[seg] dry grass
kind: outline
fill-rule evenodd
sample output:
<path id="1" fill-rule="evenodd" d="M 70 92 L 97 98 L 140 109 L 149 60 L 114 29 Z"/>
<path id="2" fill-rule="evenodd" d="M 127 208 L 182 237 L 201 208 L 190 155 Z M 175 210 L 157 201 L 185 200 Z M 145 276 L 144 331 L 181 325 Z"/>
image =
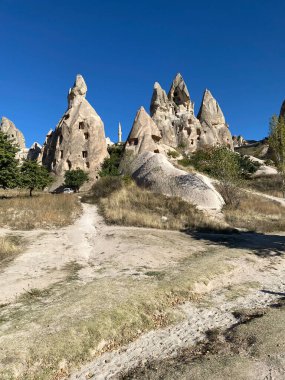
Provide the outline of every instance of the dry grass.
<path id="1" fill-rule="evenodd" d="M 165 326 L 184 317 L 175 306 L 188 300 L 199 301 L 198 297 L 193 291 L 194 285 L 198 282 L 207 283 L 220 274 L 230 270 L 228 259 L 234 256 L 231 252 L 220 254 L 218 250 L 213 250 L 193 255 L 164 271 L 164 276 L 158 276 L 156 272 L 150 273 L 147 269 L 140 274 L 140 278 L 134 277 L 128 277 L 102 278 L 90 283 L 83 285 L 76 281 L 68 282 L 68 287 L 63 283 L 55 286 L 44 293 L 36 289 L 31 290 L 28 295 L 18 300 L 23 303 L 0 308 L 0 320 L 5 332 L 1 337 L 0 364 L 0 379 L 37 380 L 52 380 L 59 379 L 63 372 L 67 375 L 71 370 L 106 351 L 114 349 L 121 345 L 132 341 L 142 334 L 152 329 Z M 59 363 L 64 363 L 63 369 Z"/>
<path id="2" fill-rule="evenodd" d="M 227 222 L 234 227 L 245 228 L 252 231 L 266 232 L 281 231 L 285 231 L 285 207 L 282 207 L 278 202 L 247 192 L 242 192 L 240 195 L 239 203 L 237 207 L 232 207 L 226 206 L 223 211 Z"/>
<path id="3" fill-rule="evenodd" d="M 246 185 L 250 188 L 256 191 L 264 193 L 270 195 L 278 197 L 283 197 L 282 190 L 282 180 L 280 175 L 273 175 L 271 176 L 264 176 L 256 178 L 249 179 L 246 181 Z"/>
<path id="4" fill-rule="evenodd" d="M 139 187 L 132 181 L 124 181 L 117 178 L 110 185 L 107 183 L 108 179 L 102 179 L 93 187 L 93 195 L 84 198 L 85 201 L 98 203 L 99 208 L 107 223 L 131 226 L 164 229 L 180 230 L 188 228 L 195 229 L 213 229 L 218 230 L 224 228 L 216 220 L 215 223 L 193 205 L 177 197 L 170 197 L 160 194 L 156 194 L 145 189 Z"/>
<path id="5" fill-rule="evenodd" d="M 80 203 L 76 195 L 72 194 L 64 195 L 63 194 L 55 195 L 39 193 L 32 197 L 20 194 L 19 193 L 16 197 L 14 193 L 9 197 L 0 200 L 0 226 L 23 230 L 28 230 L 36 228 L 42 228 L 61 227 L 71 224 L 80 212 L 81 208 Z"/>
<path id="6" fill-rule="evenodd" d="M 15 236 L 2 236 L 4 237 L 0 237 L 0 263 L 7 260 L 10 261 L 14 256 L 20 252 L 21 246 L 21 240 L 19 237 Z"/>

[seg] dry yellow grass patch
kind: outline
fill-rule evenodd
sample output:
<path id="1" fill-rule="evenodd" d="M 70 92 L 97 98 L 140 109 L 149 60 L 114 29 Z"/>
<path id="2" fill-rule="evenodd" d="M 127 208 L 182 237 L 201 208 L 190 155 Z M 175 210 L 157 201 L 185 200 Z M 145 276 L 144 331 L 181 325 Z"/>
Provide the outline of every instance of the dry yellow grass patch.
<path id="1" fill-rule="evenodd" d="M 240 201 L 238 207 L 225 207 L 224 211 L 227 222 L 234 227 L 245 228 L 249 230 L 264 232 L 281 231 L 285 231 L 285 207 L 282 207 L 278 202 L 247 192 L 242 192 L 240 196 Z"/>
<path id="2" fill-rule="evenodd" d="M 19 238 L 15 236 L 2 236 L 4 237 L 0 237 L 0 262 L 6 259 L 10 260 L 9 259 L 14 257 L 20 251 L 21 243 Z"/>
<path id="3" fill-rule="evenodd" d="M 37 194 L 32 197 L 20 195 L 0 200 L 0 226 L 10 227 L 16 229 L 28 230 L 36 228 L 41 228 L 60 227 L 68 225 L 72 223 L 77 215 L 80 213 L 81 207 L 77 196 L 73 194 L 64 195 L 64 194 L 57 195 L 45 194 Z"/>
<path id="4" fill-rule="evenodd" d="M 84 201 L 97 203 L 106 221 L 107 222 L 122 225 L 143 227 L 165 229 L 179 230 L 187 228 L 208 228 L 217 230 L 223 228 L 217 221 L 213 222 L 204 213 L 200 211 L 193 205 L 177 197 L 168 197 L 162 194 L 156 194 L 145 189 L 138 187 L 132 180 L 124 181 L 124 179 L 116 177 L 106 177 L 98 181 L 93 188 L 93 192 L 90 196 L 84 197 Z"/>

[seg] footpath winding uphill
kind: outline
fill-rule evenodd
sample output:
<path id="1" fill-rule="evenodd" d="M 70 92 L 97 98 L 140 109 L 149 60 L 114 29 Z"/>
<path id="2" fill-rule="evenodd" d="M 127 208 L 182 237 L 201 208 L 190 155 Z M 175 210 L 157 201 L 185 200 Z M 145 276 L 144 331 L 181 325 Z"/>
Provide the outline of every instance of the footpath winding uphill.
<path id="1" fill-rule="evenodd" d="M 186 297 L 182 303 L 178 301 L 172 305 L 180 314 L 180 320 L 173 324 L 144 333 L 138 333 L 136 338 L 130 343 L 123 346 L 111 347 L 93 355 L 93 361 L 78 370 L 71 364 L 61 378 L 80 379 L 120 379 L 136 368 L 148 362 L 174 357 L 181 351 L 205 340 L 209 330 L 229 328 L 240 321 L 240 315 L 235 311 L 265 308 L 285 294 L 285 234 L 268 235 L 255 233 L 223 234 L 199 233 L 188 234 L 179 232 L 125 227 L 106 226 L 98 214 L 95 206 L 84 204 L 82 216 L 73 225 L 57 230 L 13 231 L 27 240 L 27 249 L 14 260 L 0 270 L 0 304 L 7 304 L 7 314 L 20 296 L 32 289 L 44 289 L 61 284 L 57 292 L 62 292 L 65 286 L 70 288 L 70 283 L 64 283 L 69 266 L 77 264 L 76 283 L 80 292 L 90 284 L 95 284 L 96 291 L 100 291 L 100 280 L 115 293 L 114 284 L 121 283 L 125 279 L 132 281 L 133 287 L 139 288 L 148 281 L 155 289 L 160 283 L 160 278 L 173 278 L 173 287 L 181 286 L 182 278 L 186 272 L 186 280 L 191 282 L 190 292 L 193 297 Z M 38 329 L 43 342 L 50 332 L 45 336 L 45 328 L 50 330 L 53 323 L 44 321 L 47 326 L 40 326 L 40 317 L 36 319 L 26 320 L 22 332 L 17 321 L 17 331 L 11 327 L 11 320 L 7 320 L 0 329 L 0 345 L 5 348 L 15 344 L 21 346 L 21 338 L 31 343 Z M 56 310 L 60 315 L 55 324 L 55 331 L 60 332 L 60 322 L 68 329 L 68 323 L 72 323 L 72 318 L 82 318 L 83 323 L 92 317 L 87 312 L 94 306 L 91 302 L 85 307 L 83 296 L 79 308 L 75 305 L 78 299 L 74 299 L 74 311 L 71 304 Z M 285 348 L 282 356 L 270 363 L 255 362 L 255 368 L 248 366 L 249 371 L 254 371 L 255 378 L 264 379 L 270 371 L 274 379 L 279 379 L 285 367 Z M 46 299 L 44 306 L 40 304 L 30 311 L 40 313 L 40 307 L 48 307 L 51 313 L 56 301 L 55 297 Z M 1 371 L 10 362 L 3 359 L 7 353 L 0 350 Z M 24 372 L 23 347 L 19 354 L 21 358 L 18 373 Z M 8 234 L 8 230 L 1 229 L 0 234 Z M 24 309 L 25 317 L 29 314 L 29 309 Z M 245 375 L 244 380 L 253 378 Z M 14 361 L 17 356 L 13 350 Z M 64 296 L 61 302 L 65 302 Z M 32 369 L 26 369 L 27 373 Z"/>

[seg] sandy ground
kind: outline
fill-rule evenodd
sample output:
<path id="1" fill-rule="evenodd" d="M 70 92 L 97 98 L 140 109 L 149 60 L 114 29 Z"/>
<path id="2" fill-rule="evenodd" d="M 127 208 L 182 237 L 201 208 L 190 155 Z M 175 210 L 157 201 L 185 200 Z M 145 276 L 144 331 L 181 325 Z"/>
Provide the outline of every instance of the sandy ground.
<path id="1" fill-rule="evenodd" d="M 126 275 L 135 274 L 140 266 L 146 266 L 150 269 L 161 269 L 173 266 L 180 260 L 194 254 L 208 251 L 209 247 L 220 248 L 222 252 L 230 249 L 244 255 L 238 255 L 229 262 L 232 270 L 205 284 L 195 283 L 194 292 L 203 295 L 203 303 L 199 305 L 189 302 L 179 306 L 185 317 L 183 321 L 173 326 L 149 332 L 128 345 L 116 351 L 107 352 L 71 375 L 70 379 L 118 379 L 124 373 L 149 360 L 167 358 L 176 355 L 179 350 L 190 346 L 204 339 L 207 331 L 214 328 L 226 329 L 238 321 L 232 312 L 240 308 L 265 307 L 277 298 L 279 294 L 285 291 L 285 235 L 275 234 L 267 235 L 255 233 L 248 234 L 244 233 L 234 235 L 204 234 L 196 234 L 188 235 L 184 233 L 149 229 L 106 226 L 97 212 L 95 206 L 83 204 L 83 215 L 71 226 L 58 230 L 12 231 L 28 240 L 27 249 L 11 263 L 0 270 L 0 304 L 14 302 L 21 293 L 33 288 L 43 289 L 62 280 L 66 275 L 66 265 L 72 261 L 80 264 L 79 278 L 83 282 L 89 282 L 101 276 L 112 278 L 119 276 L 126 270 Z M 0 234 L 7 234 L 9 230 L 1 229 Z M 232 288 L 237 289 L 234 298 Z M 264 368 L 265 379 L 267 369 Z"/>

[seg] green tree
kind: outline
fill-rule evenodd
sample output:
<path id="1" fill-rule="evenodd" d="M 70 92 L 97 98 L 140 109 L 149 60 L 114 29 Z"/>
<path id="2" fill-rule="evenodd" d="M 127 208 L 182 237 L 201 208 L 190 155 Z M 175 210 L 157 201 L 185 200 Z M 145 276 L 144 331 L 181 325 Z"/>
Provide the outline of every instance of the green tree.
<path id="1" fill-rule="evenodd" d="M 45 167 L 39 165 L 37 161 L 26 159 L 20 168 L 20 186 L 23 188 L 27 188 L 30 192 L 31 197 L 34 189 L 43 189 L 47 186 L 51 184 L 53 180 L 52 179 L 49 173 Z"/>
<path id="2" fill-rule="evenodd" d="M 76 170 L 70 170 L 65 172 L 65 185 L 70 187 L 74 189 L 76 191 L 74 192 L 78 192 L 80 188 L 83 184 L 89 180 L 89 178 L 88 173 L 84 172 L 82 169 L 77 168 Z"/>
<path id="3" fill-rule="evenodd" d="M 260 165 L 261 164 L 251 161 L 248 157 L 240 155 L 223 146 L 219 147 L 213 147 L 198 151 L 191 156 L 188 162 L 193 165 L 196 170 L 203 172 L 217 179 L 219 183 L 217 186 L 226 203 L 232 206 L 236 205 L 239 200 L 239 187 L 241 186 L 243 179 L 249 176 L 257 170 Z M 184 164 L 186 164 L 188 160 L 184 159 Z"/>
<path id="4" fill-rule="evenodd" d="M 119 168 L 122 157 L 124 151 L 123 148 L 125 148 L 121 145 L 117 145 L 119 146 L 114 145 L 114 146 L 108 148 L 108 151 L 110 156 L 106 158 L 105 159 L 102 165 L 101 169 L 99 173 L 100 177 L 113 176 L 119 176 L 120 172 Z"/>
<path id="5" fill-rule="evenodd" d="M 270 119 L 269 134 L 269 145 L 273 152 L 273 158 L 276 165 L 278 171 L 281 176 L 282 180 L 282 187 L 283 197 L 285 197 L 285 121 L 283 116 L 278 117 L 275 115 Z"/>
<path id="6" fill-rule="evenodd" d="M 0 187 L 4 188 L 4 189 L 17 187 L 19 183 L 19 161 L 15 158 L 16 154 L 19 150 L 17 146 L 12 143 L 9 139 L 7 135 L 0 131 Z"/>

